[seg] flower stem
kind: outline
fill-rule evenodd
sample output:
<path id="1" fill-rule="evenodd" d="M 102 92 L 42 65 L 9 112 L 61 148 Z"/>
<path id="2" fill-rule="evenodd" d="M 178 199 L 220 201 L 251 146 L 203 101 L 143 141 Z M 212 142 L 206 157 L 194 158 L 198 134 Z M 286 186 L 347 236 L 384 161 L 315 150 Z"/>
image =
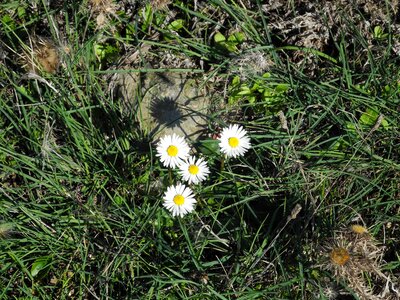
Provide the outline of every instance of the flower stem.
<path id="1" fill-rule="evenodd" d="M 222 181 L 222 173 L 224 169 L 225 161 L 225 156 L 222 156 L 220 164 L 220 174 L 219 181 Z"/>
<path id="2" fill-rule="evenodd" d="M 172 172 L 171 168 L 168 169 L 169 177 L 169 183 L 171 186 L 173 182 L 172 181 Z"/>

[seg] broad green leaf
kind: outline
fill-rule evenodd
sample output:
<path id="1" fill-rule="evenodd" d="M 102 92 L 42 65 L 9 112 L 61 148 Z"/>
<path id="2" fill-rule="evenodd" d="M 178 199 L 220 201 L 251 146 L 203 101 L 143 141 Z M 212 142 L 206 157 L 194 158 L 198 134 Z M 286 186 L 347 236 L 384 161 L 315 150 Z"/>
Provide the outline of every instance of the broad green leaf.
<path id="1" fill-rule="evenodd" d="M 371 126 L 375 125 L 376 122 L 379 116 L 379 113 L 376 111 L 369 108 L 361 115 L 359 122 L 360 121 L 361 124 Z"/>
<path id="2" fill-rule="evenodd" d="M 4 25 L 8 25 L 6 26 L 4 26 L 8 29 L 12 30 L 12 31 L 16 29 L 16 24 L 14 20 L 10 15 L 7 14 L 2 17 L 1 21 Z"/>
<path id="3" fill-rule="evenodd" d="M 226 38 L 219 32 L 217 32 L 214 36 L 214 40 L 216 43 L 220 43 L 226 41 Z"/>
<path id="4" fill-rule="evenodd" d="M 238 50 L 236 46 L 236 43 L 230 42 L 222 42 L 221 45 L 226 48 L 229 52 L 238 52 Z"/>
<path id="5" fill-rule="evenodd" d="M 381 27 L 379 26 L 375 26 L 374 29 L 374 36 L 376 37 L 380 37 L 382 33 L 383 32 Z"/>
<path id="6" fill-rule="evenodd" d="M 240 78 L 239 76 L 235 76 L 232 81 L 231 86 L 236 86 L 240 84 Z"/>
<path id="7" fill-rule="evenodd" d="M 255 96 L 252 96 L 248 97 L 248 99 L 249 103 L 253 103 L 252 104 L 256 102 L 256 97 Z"/>
<path id="8" fill-rule="evenodd" d="M 44 256 L 36 259 L 34 263 L 32 265 L 30 272 L 33 278 L 34 277 L 38 275 L 40 271 L 45 270 L 49 265 L 51 261 L 51 257 L 49 256 Z"/>
<path id="9" fill-rule="evenodd" d="M 245 37 L 244 33 L 240 32 L 236 32 L 234 33 L 228 37 L 228 41 L 232 42 L 236 44 L 243 43 L 241 42 L 245 41 Z"/>
<path id="10" fill-rule="evenodd" d="M 26 15 L 26 11 L 24 7 L 23 6 L 19 6 L 17 10 L 18 17 L 21 19 L 23 19 Z"/>
<path id="11" fill-rule="evenodd" d="M 275 90 L 279 93 L 283 93 L 288 91 L 289 89 L 289 85 L 287 84 L 278 84 L 275 88 Z"/>
<path id="12" fill-rule="evenodd" d="M 355 124 L 351 122 L 346 122 L 346 127 L 348 132 L 352 134 L 356 133 L 357 128 Z"/>
<path id="13" fill-rule="evenodd" d="M 368 126 L 374 126 L 378 120 L 378 119 L 380 115 L 378 111 L 370 108 L 368 108 L 361 116 L 359 122 L 361 123 L 360 124 Z M 381 120 L 381 125 L 386 129 L 389 125 L 389 123 L 384 119 Z"/>
<path id="14" fill-rule="evenodd" d="M 168 29 L 175 31 L 177 31 L 184 27 L 184 20 L 182 19 L 178 19 L 176 20 L 175 20 L 168 25 Z"/>
<path id="15" fill-rule="evenodd" d="M 244 85 L 245 86 L 242 86 L 240 91 L 236 94 L 239 95 L 243 96 L 246 95 L 250 95 L 251 93 L 251 91 L 249 87 Z"/>
<path id="16" fill-rule="evenodd" d="M 265 73 L 261 76 L 264 78 L 270 78 L 271 77 L 271 73 L 267 72 L 268 73 Z"/>
<path id="17" fill-rule="evenodd" d="M 209 140 L 204 140 L 200 142 L 199 149 L 204 155 L 215 155 L 215 154 L 219 155 L 220 152 L 219 147 L 219 140 L 213 139 L 207 139 Z"/>

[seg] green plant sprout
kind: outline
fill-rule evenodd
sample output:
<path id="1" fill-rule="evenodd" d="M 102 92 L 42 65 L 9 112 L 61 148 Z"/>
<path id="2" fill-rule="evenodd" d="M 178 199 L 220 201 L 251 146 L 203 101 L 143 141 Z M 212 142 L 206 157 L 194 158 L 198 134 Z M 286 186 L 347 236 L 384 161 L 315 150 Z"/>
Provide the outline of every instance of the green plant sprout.
<path id="1" fill-rule="evenodd" d="M 275 80 L 271 81 L 271 73 L 265 73 L 259 78 L 250 83 L 241 81 L 239 76 L 234 77 L 229 87 L 229 94 L 228 103 L 232 105 L 240 102 L 244 100 L 251 104 L 255 104 L 257 111 L 267 114 L 279 111 L 284 103 L 284 95 L 289 91 L 289 84 L 276 82 Z"/>

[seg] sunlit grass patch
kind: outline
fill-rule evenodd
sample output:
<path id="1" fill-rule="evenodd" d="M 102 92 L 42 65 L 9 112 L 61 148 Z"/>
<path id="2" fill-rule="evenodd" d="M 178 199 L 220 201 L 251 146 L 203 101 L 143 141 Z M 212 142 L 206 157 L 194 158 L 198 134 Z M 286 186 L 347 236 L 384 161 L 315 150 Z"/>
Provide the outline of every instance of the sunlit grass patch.
<path id="1" fill-rule="evenodd" d="M 77 299 L 85 298 L 136 299 L 320 299 L 378 295 L 395 298 L 398 288 L 395 278 L 400 269 L 398 248 L 399 238 L 399 79 L 396 38 L 398 34 L 392 18 L 396 9 L 387 4 L 368 12 L 349 3 L 327 5 L 334 19 L 324 18 L 320 3 L 296 2 L 289 6 L 278 0 L 272 8 L 259 1 L 49 1 L 14 1 L 0 4 L 0 247 L 0 298 Z M 182 109 L 185 104 L 163 96 L 163 92 L 181 86 L 181 94 L 195 89 L 186 102 L 207 101 L 201 108 L 202 130 L 194 139 L 161 134 L 163 129 L 171 124 L 185 133 L 183 123 L 165 116 L 163 112 L 174 110 L 173 119 L 191 119 L 190 111 Z M 160 81 L 151 111 L 160 121 L 155 128 L 145 129 L 137 106 Z M 58 59 L 46 67 L 50 57 Z"/>

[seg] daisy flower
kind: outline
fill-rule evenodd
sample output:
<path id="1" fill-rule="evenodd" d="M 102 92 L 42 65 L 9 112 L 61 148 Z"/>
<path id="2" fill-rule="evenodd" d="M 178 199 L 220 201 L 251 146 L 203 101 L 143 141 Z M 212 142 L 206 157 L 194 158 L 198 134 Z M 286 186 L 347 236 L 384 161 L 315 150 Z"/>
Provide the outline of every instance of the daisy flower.
<path id="1" fill-rule="evenodd" d="M 193 193 L 191 189 L 182 184 L 178 183 L 176 186 L 172 186 L 168 187 L 163 197 L 164 201 L 163 206 L 172 213 L 172 216 L 178 216 L 182 217 L 189 212 L 193 211 L 196 201 L 194 197 Z"/>
<path id="2" fill-rule="evenodd" d="M 219 146 L 220 144 L 221 151 L 229 157 L 234 157 L 241 156 L 251 147 L 250 140 L 245 129 L 240 126 L 236 124 L 232 125 L 231 123 L 228 128 L 224 128 L 219 139 L 220 141 Z"/>
<path id="3" fill-rule="evenodd" d="M 179 165 L 179 169 L 180 169 L 179 173 L 183 178 L 183 180 L 187 181 L 189 184 L 192 183 L 196 184 L 206 179 L 206 178 L 210 172 L 206 162 L 201 158 L 199 158 L 196 162 L 196 158 L 194 156 L 190 156 L 187 160 Z"/>
<path id="4" fill-rule="evenodd" d="M 167 135 L 161 138 L 157 146 L 157 152 L 156 156 L 158 156 L 165 167 L 169 167 L 174 168 L 179 165 L 182 161 L 186 159 L 188 155 L 190 150 L 188 145 L 185 141 L 183 137 L 182 137 L 175 134 L 171 135 Z"/>

